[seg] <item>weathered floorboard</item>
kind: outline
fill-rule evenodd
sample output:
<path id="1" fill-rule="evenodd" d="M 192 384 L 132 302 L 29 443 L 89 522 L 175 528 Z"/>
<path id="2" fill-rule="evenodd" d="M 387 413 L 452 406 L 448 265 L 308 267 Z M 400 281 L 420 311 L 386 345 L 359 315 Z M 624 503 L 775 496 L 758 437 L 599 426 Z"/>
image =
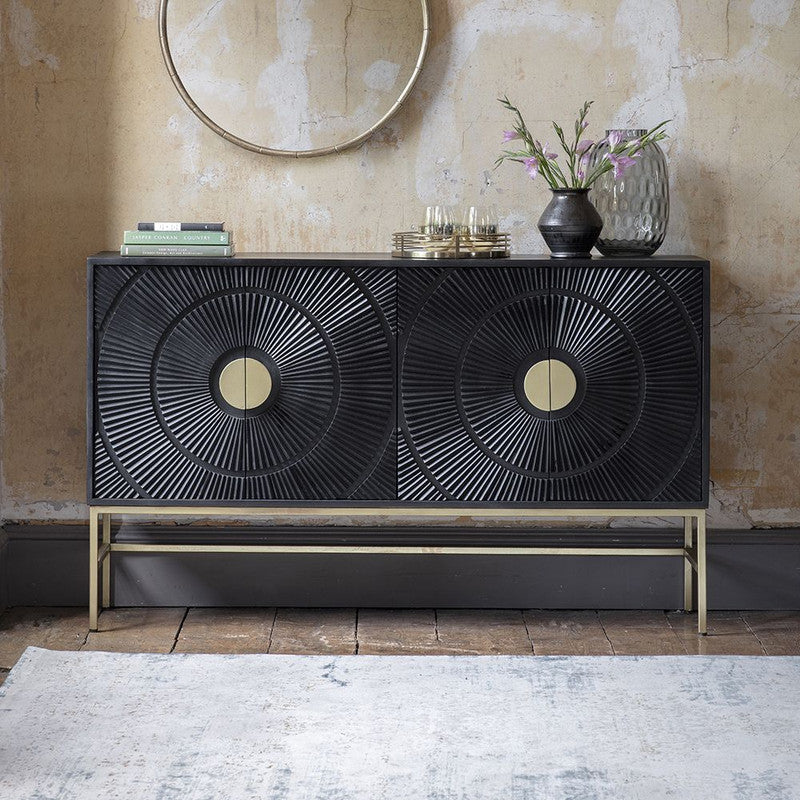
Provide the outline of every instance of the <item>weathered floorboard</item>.
<path id="1" fill-rule="evenodd" d="M 175 644 L 186 609 L 182 608 L 137 608 L 106 609 L 99 617 L 99 631 L 90 632 L 85 643 L 80 649 L 113 652 L 134 652 L 167 653 L 171 652 Z"/>
<path id="2" fill-rule="evenodd" d="M 357 633 L 359 654 L 432 654 L 444 652 L 437 638 L 435 612 L 427 609 L 402 610 L 390 609 L 359 609 Z"/>
<path id="3" fill-rule="evenodd" d="M 280 608 L 276 613 L 269 652 L 276 654 L 356 654 L 356 609 L 324 609 Z"/>
<path id="4" fill-rule="evenodd" d="M 521 612 L 516 610 L 472 610 L 444 609 L 436 612 L 436 630 L 440 648 L 444 652 L 457 655 L 506 654 L 532 654 L 532 650 Z"/>
<path id="5" fill-rule="evenodd" d="M 11 669 L 27 647 L 32 646 L 58 650 L 78 650 L 85 641 L 88 631 L 88 612 L 81 608 L 16 607 L 6 610 L 0 617 L 0 668 Z"/>
<path id="6" fill-rule="evenodd" d="M 524 610 L 523 615 L 533 647 L 534 655 L 612 655 L 613 651 L 596 611 L 561 611 L 557 612 L 536 610 Z"/>
<path id="7" fill-rule="evenodd" d="M 768 655 L 800 655 L 800 611 L 775 611 L 773 612 L 744 612 L 742 616 L 747 625 L 759 641 Z"/>
<path id="8" fill-rule="evenodd" d="M 765 651 L 758 640 L 748 628 L 739 612 L 716 612 L 708 618 L 707 636 L 698 635 L 696 615 L 670 611 L 667 615 L 668 622 L 678 636 L 687 653 L 695 655 L 764 655 Z"/>
<path id="9" fill-rule="evenodd" d="M 687 652 L 676 632 L 670 625 L 664 612 L 652 611 L 600 611 L 598 617 L 615 654 L 620 655 L 683 655 Z"/>
<path id="10" fill-rule="evenodd" d="M 276 613 L 274 608 L 192 608 L 188 612 L 179 633 L 174 652 L 189 653 L 268 653 Z"/>

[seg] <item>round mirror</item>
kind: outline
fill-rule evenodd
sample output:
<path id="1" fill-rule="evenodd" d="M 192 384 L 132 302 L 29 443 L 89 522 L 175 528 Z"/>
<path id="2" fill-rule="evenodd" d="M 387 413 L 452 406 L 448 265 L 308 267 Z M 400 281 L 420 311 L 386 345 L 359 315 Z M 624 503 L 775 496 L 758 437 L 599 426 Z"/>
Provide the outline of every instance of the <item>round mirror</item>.
<path id="1" fill-rule="evenodd" d="M 229 141 L 256 152 L 297 157 L 314 156 L 338 152 L 362 143 L 395 113 L 411 91 L 421 69 L 429 38 L 428 0 L 373 0 L 361 6 L 350 0 L 160 0 L 159 31 L 162 52 L 171 78 L 183 100 L 206 125 Z"/>

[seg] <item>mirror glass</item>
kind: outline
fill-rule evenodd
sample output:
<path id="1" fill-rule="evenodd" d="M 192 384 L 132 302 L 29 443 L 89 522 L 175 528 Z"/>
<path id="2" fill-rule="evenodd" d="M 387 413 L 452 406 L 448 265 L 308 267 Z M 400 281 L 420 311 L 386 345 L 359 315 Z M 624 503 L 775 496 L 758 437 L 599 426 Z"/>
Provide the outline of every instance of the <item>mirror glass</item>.
<path id="1" fill-rule="evenodd" d="M 418 0 L 371 0 L 362 4 L 347 0 L 162 0 L 160 17 L 162 48 L 172 77 L 191 109 L 202 118 L 206 117 L 246 147 L 248 142 L 265 151 L 295 151 L 299 154 L 349 147 L 399 106 L 416 78 L 428 43 L 427 4 Z"/>

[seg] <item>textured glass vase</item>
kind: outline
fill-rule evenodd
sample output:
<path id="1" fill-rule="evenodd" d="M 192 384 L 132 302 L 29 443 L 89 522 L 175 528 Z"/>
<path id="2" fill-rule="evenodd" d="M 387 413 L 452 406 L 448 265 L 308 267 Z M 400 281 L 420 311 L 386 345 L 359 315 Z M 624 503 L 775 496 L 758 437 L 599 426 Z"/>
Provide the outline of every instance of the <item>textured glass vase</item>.
<path id="1" fill-rule="evenodd" d="M 593 184 L 590 197 L 603 220 L 603 227 L 595 247 L 605 256 L 645 256 L 653 254 L 662 244 L 665 236 L 669 215 L 669 195 L 666 159 L 658 144 L 652 143 L 642 149 L 634 165 L 628 168 L 620 178 L 615 180 L 613 170 L 606 172 Z M 627 141 L 642 137 L 648 132 L 644 129 L 624 129 L 619 131 Z M 592 159 L 595 164 L 608 150 L 608 145 L 598 147 Z M 614 131 L 608 130 L 606 138 Z"/>

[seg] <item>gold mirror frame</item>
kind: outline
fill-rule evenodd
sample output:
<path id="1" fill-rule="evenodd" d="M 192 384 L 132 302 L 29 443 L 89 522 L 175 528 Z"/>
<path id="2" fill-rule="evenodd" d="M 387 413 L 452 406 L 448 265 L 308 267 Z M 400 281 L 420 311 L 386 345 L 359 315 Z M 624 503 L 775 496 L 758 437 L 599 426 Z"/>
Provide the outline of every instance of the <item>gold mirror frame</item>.
<path id="1" fill-rule="evenodd" d="M 387 122 L 400 108 L 410 93 L 418 78 L 427 52 L 430 35 L 429 9 L 427 0 L 420 0 L 423 26 L 421 46 L 412 74 L 396 101 L 380 119 L 364 132 L 350 139 L 327 147 L 304 150 L 285 150 L 259 145 L 234 135 L 215 122 L 197 105 L 185 87 L 178 74 L 170 51 L 167 33 L 167 11 L 169 0 L 160 0 L 158 22 L 160 46 L 168 73 L 180 96 L 191 111 L 207 126 L 222 138 L 248 150 L 263 154 L 301 158 L 320 156 L 338 153 L 360 145 Z"/>

